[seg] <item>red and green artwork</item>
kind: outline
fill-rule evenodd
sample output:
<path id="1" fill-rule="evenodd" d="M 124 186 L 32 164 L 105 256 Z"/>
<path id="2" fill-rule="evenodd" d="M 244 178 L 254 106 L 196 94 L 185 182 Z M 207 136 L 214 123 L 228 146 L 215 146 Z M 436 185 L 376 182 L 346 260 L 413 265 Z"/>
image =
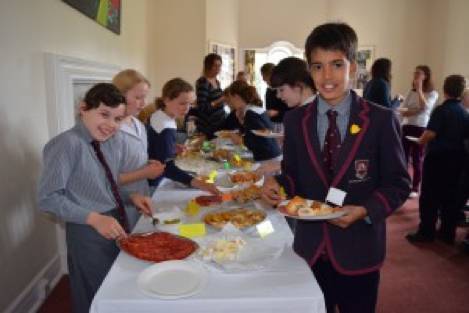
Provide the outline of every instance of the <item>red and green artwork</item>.
<path id="1" fill-rule="evenodd" d="M 120 34 L 121 5 L 121 0 L 63 0 L 63 1 L 97 22 L 105 27 L 118 34 Z"/>

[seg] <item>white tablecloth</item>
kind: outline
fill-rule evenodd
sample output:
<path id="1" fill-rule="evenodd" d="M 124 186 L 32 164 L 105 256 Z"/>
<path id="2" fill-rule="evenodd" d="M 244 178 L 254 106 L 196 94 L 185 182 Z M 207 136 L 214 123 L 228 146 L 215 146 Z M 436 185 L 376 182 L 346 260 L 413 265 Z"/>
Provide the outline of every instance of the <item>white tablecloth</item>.
<path id="1" fill-rule="evenodd" d="M 144 295 L 137 287 L 136 279 L 140 272 L 152 264 L 136 259 L 124 253 L 120 253 L 96 295 L 93 301 L 90 312 L 95 313 L 119 313 L 123 312 L 134 313 L 143 312 L 212 313 L 238 313 L 242 312 L 253 313 L 297 312 L 306 313 L 325 313 L 325 307 L 322 293 L 311 271 L 305 262 L 292 251 L 291 247 L 292 235 L 283 217 L 275 211 L 269 211 L 268 218 L 274 227 L 274 233 L 268 236 L 274 236 L 287 244 L 281 256 L 267 270 L 244 273 L 225 273 L 215 270 L 209 270 L 208 284 L 201 292 L 191 297 L 174 300 L 162 300 Z M 162 209 L 177 206 L 183 209 L 187 201 L 200 194 L 200 191 L 180 188 L 171 182 L 165 181 L 155 193 L 153 197 L 156 207 Z M 149 218 L 142 218 L 136 226 L 135 232 L 154 230 Z M 177 226 L 163 225 L 158 229 L 175 232 Z M 201 217 L 193 217 L 194 222 Z"/>

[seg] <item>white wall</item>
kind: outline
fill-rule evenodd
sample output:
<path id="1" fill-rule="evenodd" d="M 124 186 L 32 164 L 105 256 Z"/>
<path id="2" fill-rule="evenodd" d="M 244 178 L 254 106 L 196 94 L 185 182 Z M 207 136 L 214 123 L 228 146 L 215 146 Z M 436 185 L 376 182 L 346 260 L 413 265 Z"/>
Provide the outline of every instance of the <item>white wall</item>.
<path id="1" fill-rule="evenodd" d="M 24 289 L 38 272 L 57 254 L 57 248 L 54 225 L 37 212 L 35 200 L 36 183 L 40 168 L 42 148 L 49 139 L 47 122 L 44 63 L 44 52 L 51 52 L 126 67 L 132 67 L 147 73 L 147 29 L 146 22 L 147 0 L 123 1 L 122 32 L 120 36 L 109 31 L 61 1 L 55 0 L 47 0 L 35 1 L 25 0 L 5 1 L 1 0 L 0 5 L 0 76 L 2 80 L 0 87 L 0 170 L 1 176 L 0 201 L 0 291 L 0 311 L 4 310 Z"/>
<path id="2" fill-rule="evenodd" d="M 333 20 L 339 19 L 348 23 L 356 30 L 359 40 L 359 45 L 375 45 L 375 58 L 385 57 L 391 59 L 393 63 L 392 70 L 393 77 L 392 82 L 392 89 L 393 93 L 397 92 L 405 95 L 409 89 L 413 71 L 416 65 L 423 63 L 428 63 L 428 56 L 425 49 L 429 10 L 426 0 L 361 0 L 357 1 L 333 0 L 330 4 L 328 19 Z"/>
<path id="3" fill-rule="evenodd" d="M 203 60 L 206 50 L 206 10 L 205 1 L 181 0 L 150 0 L 149 5 L 149 65 L 151 69 L 150 78 L 153 85 L 152 91 L 152 95 L 157 95 L 161 94 L 161 90 L 164 83 L 168 80 L 175 77 L 180 77 L 193 84 L 200 75 L 202 71 Z"/>
<path id="4" fill-rule="evenodd" d="M 315 25 L 322 23 L 326 20 L 328 0 L 301 0 L 281 1 L 259 0 L 254 1 L 248 0 L 239 0 L 239 40 L 240 50 L 248 48 L 259 48 L 267 46 L 276 41 L 284 40 L 292 43 L 299 48 L 303 48 L 306 37 Z"/>
<path id="5" fill-rule="evenodd" d="M 428 61 L 425 45 L 426 44 L 429 7 L 427 0 L 356 0 L 352 1 L 344 0 L 293 0 L 288 2 L 263 0 L 252 1 L 248 0 L 240 0 L 240 24 L 239 38 L 240 50 L 244 49 L 265 47 L 275 41 L 284 40 L 290 41 L 299 48 L 304 48 L 305 39 L 316 25 L 329 21 L 343 21 L 349 23 L 357 32 L 359 39 L 359 45 L 375 45 L 375 58 L 382 57 L 387 57 L 393 60 L 393 88 L 395 92 L 405 93 L 408 89 L 414 67 L 418 64 Z"/>
<path id="6" fill-rule="evenodd" d="M 203 60 L 208 50 L 208 41 L 238 46 L 238 0 L 151 0 L 149 4 L 149 56 L 150 78 L 153 84 L 151 95 L 160 95 L 163 84 L 171 78 L 180 77 L 193 84 L 202 73 L 203 65 Z"/>
<path id="7" fill-rule="evenodd" d="M 444 76 L 455 73 L 460 73 L 466 75 L 469 79 L 469 25 L 468 21 L 469 5 L 469 1 L 465 0 L 451 0 L 448 4 L 447 24 L 445 37 L 447 38 L 446 44 L 440 46 L 444 51 L 444 55 L 443 72 Z M 437 25 L 440 23 L 438 17 L 432 24 Z"/>
<path id="8" fill-rule="evenodd" d="M 206 36 L 207 42 L 212 41 L 237 47 L 238 45 L 238 29 L 239 13 L 238 15 L 239 6 L 237 0 L 206 0 Z"/>
<path id="9" fill-rule="evenodd" d="M 454 74 L 460 74 L 465 75 L 469 80 L 469 24 L 467 21 L 469 9 L 469 1 L 465 0 L 451 0 L 447 1 L 433 0 L 431 10 L 428 33 L 428 48 L 430 63 L 435 64 L 434 72 L 436 86 L 441 93 L 444 79 L 447 75 Z"/>

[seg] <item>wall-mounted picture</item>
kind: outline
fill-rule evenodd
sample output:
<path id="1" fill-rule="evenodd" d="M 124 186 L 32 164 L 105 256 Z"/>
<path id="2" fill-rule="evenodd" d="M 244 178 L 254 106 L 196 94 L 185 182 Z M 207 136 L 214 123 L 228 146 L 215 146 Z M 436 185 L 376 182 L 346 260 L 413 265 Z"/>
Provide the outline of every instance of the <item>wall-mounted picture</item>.
<path id="1" fill-rule="evenodd" d="M 372 46 L 362 46 L 358 48 L 356 59 L 357 65 L 357 74 L 356 78 L 353 83 L 353 89 L 363 89 L 367 81 L 371 79 L 371 67 L 374 60 L 375 48 Z"/>
<path id="2" fill-rule="evenodd" d="M 236 56 L 236 51 L 234 47 L 228 45 L 210 42 L 208 52 L 211 53 L 216 53 L 220 55 L 222 59 L 222 68 L 220 73 L 218 77 L 222 89 L 226 88 L 233 82 L 235 78 L 236 68 L 236 62 L 235 64 Z"/>
<path id="3" fill-rule="evenodd" d="M 255 50 L 245 50 L 244 55 L 244 65 L 245 71 L 247 74 L 249 78 L 249 83 L 254 86 L 257 76 L 256 78 L 255 67 Z"/>
<path id="4" fill-rule="evenodd" d="M 62 0 L 66 3 L 108 29 L 117 34 L 120 34 L 121 6 L 121 0 Z"/>

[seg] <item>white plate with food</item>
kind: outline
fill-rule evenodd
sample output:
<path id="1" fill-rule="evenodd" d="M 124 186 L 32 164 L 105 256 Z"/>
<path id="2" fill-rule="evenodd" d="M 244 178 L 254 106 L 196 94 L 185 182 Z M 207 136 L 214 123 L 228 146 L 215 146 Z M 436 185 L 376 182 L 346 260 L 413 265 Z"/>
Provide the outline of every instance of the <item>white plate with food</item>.
<path id="1" fill-rule="evenodd" d="M 221 189 L 219 190 L 225 191 L 229 191 L 239 186 L 243 186 L 246 187 L 252 184 L 262 185 L 263 181 L 263 176 L 254 171 L 232 171 L 228 172 L 220 172 L 215 180 L 215 185 Z"/>
<path id="2" fill-rule="evenodd" d="M 240 132 L 237 130 L 219 130 L 214 133 L 215 136 L 221 138 L 231 138 L 229 137 L 233 134 L 237 134 Z"/>
<path id="3" fill-rule="evenodd" d="M 325 203 L 315 200 L 311 200 L 302 198 L 296 195 L 293 199 L 289 200 L 282 201 L 279 206 L 278 210 L 282 215 L 296 219 L 303 220 L 327 220 L 337 218 L 343 216 L 346 212 L 340 208 L 336 208 L 329 205 Z"/>
<path id="4" fill-rule="evenodd" d="M 267 216 L 266 212 L 262 210 L 238 207 L 230 209 L 223 209 L 215 210 L 209 213 L 205 214 L 202 220 L 206 224 L 212 227 L 217 229 L 221 229 L 229 223 L 233 224 L 236 228 L 241 229 L 245 229 L 256 225 L 264 221 Z"/>
<path id="5" fill-rule="evenodd" d="M 212 171 L 221 169 L 223 165 L 218 162 L 207 160 L 200 156 L 195 157 L 190 157 L 188 158 L 184 157 L 176 159 L 175 164 L 181 169 L 185 171 L 195 172 L 196 174 L 201 175 L 212 172 Z"/>
<path id="6" fill-rule="evenodd" d="M 273 241 L 266 238 L 252 238 L 244 234 L 232 225 L 228 223 L 221 231 L 203 238 L 199 242 L 201 248 L 196 255 L 196 259 L 200 260 L 208 265 L 220 270 L 231 273 L 262 270 L 270 266 L 282 253 L 284 246 L 277 241 Z"/>
<path id="7" fill-rule="evenodd" d="M 175 299 L 193 296 L 202 290 L 206 286 L 208 279 L 208 274 L 206 269 L 199 263 L 192 261 L 187 261 L 175 260 L 173 261 L 168 261 L 152 265 L 141 272 L 137 279 L 137 284 L 139 288 L 145 295 L 162 299 Z"/>
<path id="8" fill-rule="evenodd" d="M 285 135 L 283 133 L 277 132 L 273 132 L 272 130 L 266 129 L 262 129 L 264 130 L 251 130 L 251 132 L 258 136 L 269 138 L 281 138 Z"/>

